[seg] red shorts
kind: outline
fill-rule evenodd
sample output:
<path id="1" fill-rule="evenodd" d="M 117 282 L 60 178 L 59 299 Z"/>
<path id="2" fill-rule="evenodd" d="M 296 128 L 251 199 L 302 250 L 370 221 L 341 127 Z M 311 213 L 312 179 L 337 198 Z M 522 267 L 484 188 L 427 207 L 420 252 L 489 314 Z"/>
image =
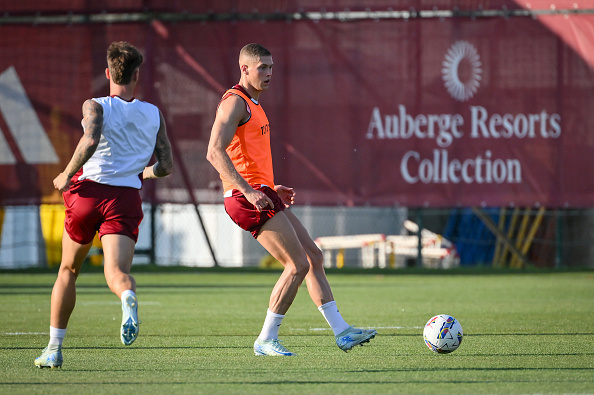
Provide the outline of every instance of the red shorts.
<path id="1" fill-rule="evenodd" d="M 119 187 L 102 184 L 87 180 L 73 183 L 69 190 L 63 193 L 64 203 L 66 208 L 65 229 L 72 240 L 81 244 L 89 244 L 98 230 L 100 238 L 106 234 L 119 234 L 128 236 L 136 242 L 138 237 L 139 226 L 143 218 L 142 203 L 138 190 L 130 187 Z"/>
<path id="2" fill-rule="evenodd" d="M 224 202 L 225 209 L 227 213 L 234 222 L 243 229 L 250 232 L 256 239 L 262 226 L 277 213 L 284 210 L 285 206 L 278 194 L 271 188 L 267 186 L 256 185 L 252 185 L 253 188 L 262 192 L 268 196 L 274 202 L 274 207 L 271 208 L 268 206 L 260 212 L 257 211 L 254 205 L 249 202 L 242 193 L 235 189 L 232 190 L 231 196 L 225 197 Z"/>

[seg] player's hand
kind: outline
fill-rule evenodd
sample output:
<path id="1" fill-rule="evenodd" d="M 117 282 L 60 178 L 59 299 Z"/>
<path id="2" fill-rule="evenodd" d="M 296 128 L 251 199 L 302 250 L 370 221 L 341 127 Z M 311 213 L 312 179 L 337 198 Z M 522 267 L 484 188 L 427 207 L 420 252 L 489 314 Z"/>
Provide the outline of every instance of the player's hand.
<path id="1" fill-rule="evenodd" d="M 252 203 L 258 212 L 262 212 L 263 209 L 267 207 L 271 210 L 274 206 L 274 203 L 267 195 L 262 192 L 258 190 L 253 189 L 249 192 L 244 194 L 244 195 L 249 202 Z"/>
<path id="2" fill-rule="evenodd" d="M 71 179 L 66 172 L 62 172 L 53 180 L 53 184 L 55 188 L 59 190 L 61 192 L 67 191 L 69 188 L 71 181 Z"/>
<path id="3" fill-rule="evenodd" d="M 293 188 L 288 187 L 281 185 L 276 185 L 275 184 L 274 189 L 277 193 L 286 207 L 290 207 L 290 205 L 294 204 L 294 199 L 295 193 Z"/>

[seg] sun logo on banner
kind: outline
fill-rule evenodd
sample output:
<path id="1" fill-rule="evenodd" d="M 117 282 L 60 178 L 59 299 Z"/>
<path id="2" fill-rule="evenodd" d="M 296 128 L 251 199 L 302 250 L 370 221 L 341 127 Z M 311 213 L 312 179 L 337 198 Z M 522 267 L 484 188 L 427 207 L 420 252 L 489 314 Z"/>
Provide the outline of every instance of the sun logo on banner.
<path id="1" fill-rule="evenodd" d="M 475 47 L 467 41 L 456 41 L 449 49 L 442 64 L 443 65 L 442 72 L 446 88 L 449 94 L 455 99 L 462 102 L 468 100 L 473 97 L 479 87 L 482 73 L 480 57 Z"/>

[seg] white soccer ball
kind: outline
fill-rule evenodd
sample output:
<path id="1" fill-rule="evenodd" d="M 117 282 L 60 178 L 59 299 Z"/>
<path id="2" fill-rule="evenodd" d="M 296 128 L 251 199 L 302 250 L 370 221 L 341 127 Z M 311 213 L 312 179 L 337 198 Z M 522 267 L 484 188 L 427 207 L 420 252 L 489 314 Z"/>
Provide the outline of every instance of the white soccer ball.
<path id="1" fill-rule="evenodd" d="M 453 317 L 445 314 L 441 314 L 431 318 L 427 323 L 424 328 L 423 334 L 425 343 L 429 349 L 437 353 L 450 353 L 457 349 L 461 344 L 463 337 L 463 332 L 460 322 Z"/>

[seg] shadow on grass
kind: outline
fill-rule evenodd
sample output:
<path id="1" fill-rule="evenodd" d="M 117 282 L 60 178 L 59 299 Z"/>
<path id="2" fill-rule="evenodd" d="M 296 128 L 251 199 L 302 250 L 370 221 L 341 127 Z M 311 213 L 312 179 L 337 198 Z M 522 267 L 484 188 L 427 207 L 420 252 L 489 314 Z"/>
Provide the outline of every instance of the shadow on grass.
<path id="1" fill-rule="evenodd" d="M 372 385 L 374 389 L 383 389 L 393 392 L 393 388 L 386 388 L 386 386 L 403 385 L 431 385 L 435 386 L 444 385 L 500 385 L 508 383 L 515 384 L 537 384 L 541 385 L 548 384 L 584 384 L 583 380 L 554 380 L 550 379 L 542 380 L 535 379 L 491 380 L 384 380 L 380 382 L 372 380 L 341 380 L 337 381 L 317 380 L 307 380 L 299 381 L 293 380 L 271 381 L 220 381 L 198 380 L 146 382 L 119 382 L 115 383 L 109 381 L 95 382 L 72 381 L 69 378 L 68 382 L 51 383 L 43 382 L 17 382 L 5 383 L 16 387 L 23 386 L 39 386 L 39 389 L 48 386 L 58 386 L 72 389 L 81 385 L 108 386 L 112 389 L 115 384 L 124 391 L 125 386 L 141 387 L 154 387 L 148 390 L 162 390 L 161 386 L 180 386 L 184 388 L 190 386 L 195 393 L 204 392 L 191 386 L 209 386 L 221 386 L 220 391 L 225 391 L 225 387 L 230 387 L 231 391 L 237 392 L 237 386 L 242 385 L 242 392 L 249 393 L 263 393 L 261 388 L 255 389 L 251 387 L 248 391 L 247 386 L 263 386 L 270 385 L 276 387 L 299 386 L 310 386 L 314 385 L 322 387 L 314 393 L 336 390 L 335 385 L 351 385 L 355 386 L 350 391 L 357 391 L 359 386 L 367 386 Z M 92 370 L 75 370 L 65 369 L 64 372 L 95 372 Z M 299 387 L 295 387 L 290 390 L 299 390 Z M 304 391 L 312 391 L 309 387 Z M 324 390 L 327 386 L 331 387 Z"/>
<path id="2" fill-rule="evenodd" d="M 152 287 L 160 290 L 165 289 L 239 289 L 263 289 L 270 290 L 274 283 L 260 284 L 236 284 L 171 284 L 167 285 L 159 284 L 139 284 L 138 289 L 147 294 Z M 26 285 L 28 284 L 10 284 L 0 283 L 0 295 L 17 295 L 21 294 L 34 295 L 44 295 L 51 291 L 54 285 L 54 282 L 42 285 L 38 284 Z M 82 289 L 92 290 L 96 289 L 103 290 L 108 290 L 107 284 L 77 284 L 77 290 L 84 290 Z"/>
<path id="3" fill-rule="evenodd" d="M 526 333 L 519 333 L 480 333 L 464 334 L 464 337 L 493 336 L 593 336 L 594 333 L 590 332 L 559 333 L 538 333 L 534 332 Z M 386 334 L 382 333 L 378 333 L 378 336 L 385 337 L 418 336 L 418 334 L 406 334 L 388 333 Z"/>

